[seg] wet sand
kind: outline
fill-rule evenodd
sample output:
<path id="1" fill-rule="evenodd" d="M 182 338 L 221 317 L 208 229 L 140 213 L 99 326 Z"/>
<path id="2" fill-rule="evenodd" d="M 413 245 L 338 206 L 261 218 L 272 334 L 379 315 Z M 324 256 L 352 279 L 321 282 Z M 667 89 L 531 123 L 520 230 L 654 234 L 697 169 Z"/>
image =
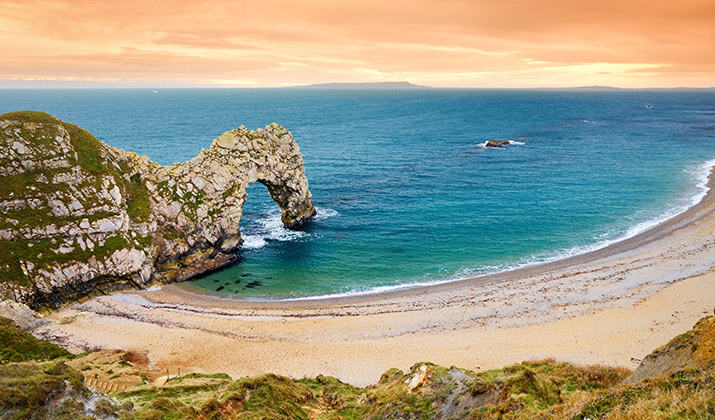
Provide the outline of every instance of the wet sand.
<path id="1" fill-rule="evenodd" d="M 712 313 L 715 302 L 715 201 L 711 174 L 705 199 L 687 211 L 643 233 L 599 250 L 550 263 L 462 281 L 369 295 L 283 302 L 252 302 L 223 299 L 193 293 L 175 284 L 157 290 L 129 292 L 95 298 L 52 314 L 47 318 L 58 322 L 38 329 L 35 334 L 52 339 L 77 352 L 98 347 L 146 352 L 157 369 L 186 372 L 224 372 L 234 377 L 269 372 L 297 377 L 327 374 L 357 385 L 374 384 L 382 373 L 393 366 L 405 370 L 415 362 L 425 361 L 477 370 L 548 357 L 579 363 L 596 363 L 634 368 L 647 353 L 688 329 L 702 316 Z"/>

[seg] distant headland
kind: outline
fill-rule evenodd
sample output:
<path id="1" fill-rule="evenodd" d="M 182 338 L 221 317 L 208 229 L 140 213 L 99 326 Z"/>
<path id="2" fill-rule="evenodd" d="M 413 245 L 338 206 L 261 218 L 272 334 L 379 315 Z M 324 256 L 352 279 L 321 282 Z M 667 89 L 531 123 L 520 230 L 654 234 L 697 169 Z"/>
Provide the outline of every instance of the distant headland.
<path id="1" fill-rule="evenodd" d="M 314 84 L 302 86 L 296 86 L 294 87 L 307 88 L 332 89 L 377 89 L 375 88 L 384 89 L 405 89 L 426 88 L 430 88 L 429 86 L 417 85 L 403 81 L 401 82 L 376 82 L 354 83 L 328 83 Z"/>

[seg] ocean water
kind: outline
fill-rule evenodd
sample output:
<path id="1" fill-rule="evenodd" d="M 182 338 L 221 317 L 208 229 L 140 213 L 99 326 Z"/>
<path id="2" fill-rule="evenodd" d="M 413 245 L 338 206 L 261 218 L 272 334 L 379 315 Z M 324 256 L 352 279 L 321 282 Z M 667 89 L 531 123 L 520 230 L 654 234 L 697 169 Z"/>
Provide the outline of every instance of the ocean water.
<path id="1" fill-rule="evenodd" d="M 307 297 L 372 292 L 418 284 L 449 281 L 556 259 L 591 250 L 632 235 L 689 207 L 703 195 L 705 178 L 715 158 L 715 91 L 690 90 L 465 90 L 453 89 L 363 90 L 267 89 L 167 89 L 154 93 L 150 90 L 0 90 L 0 112 L 27 109 L 45 111 L 83 127 L 110 145 L 143 154 L 160 163 L 169 164 L 190 159 L 222 132 L 243 125 L 251 129 L 277 122 L 289 129 L 299 143 L 318 216 L 298 231 L 282 230 L 279 210 L 262 184 L 252 184 L 240 228 L 245 238 L 237 265 L 185 284 L 193 290 L 239 299 L 299 299 Z M 505 148 L 488 149 L 483 146 L 488 139 L 509 139 L 515 143 Z"/>

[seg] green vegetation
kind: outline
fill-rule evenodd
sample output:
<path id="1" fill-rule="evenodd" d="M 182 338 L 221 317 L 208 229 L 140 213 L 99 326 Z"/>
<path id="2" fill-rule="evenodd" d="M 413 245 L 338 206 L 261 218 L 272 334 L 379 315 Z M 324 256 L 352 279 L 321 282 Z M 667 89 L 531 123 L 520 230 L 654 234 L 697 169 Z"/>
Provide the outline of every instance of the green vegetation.
<path id="1" fill-rule="evenodd" d="M 24 123 L 57 124 L 61 122 L 60 120 L 54 117 L 49 114 L 43 112 L 35 111 L 24 110 L 22 111 L 17 111 L 5 113 L 0 115 L 0 119 L 12 119 Z"/>
<path id="2" fill-rule="evenodd" d="M 18 111 L 0 115 L 0 118 L 16 119 L 20 124 L 18 128 L 20 136 L 31 141 L 31 143 L 38 146 L 36 150 L 38 154 L 38 159 L 44 159 L 46 156 L 45 152 L 54 144 L 55 138 L 59 133 L 58 127 L 62 122 L 49 114 L 33 111 Z M 38 125 L 41 125 L 42 130 L 37 130 Z"/>
<path id="3" fill-rule="evenodd" d="M 118 174 L 116 178 L 120 180 L 124 187 L 124 192 L 127 205 L 127 212 L 129 216 L 133 221 L 138 222 L 149 221 L 151 214 L 150 201 L 148 193 L 140 174 L 133 174 L 128 180 L 123 176 Z"/>
<path id="4" fill-rule="evenodd" d="M 577 418 L 642 419 L 662 418 L 667 419 L 715 419 L 715 376 L 711 370 L 697 369 L 688 369 L 668 375 L 650 379 L 636 385 L 618 386 L 606 392 L 599 393 L 592 398 L 581 408 Z"/>
<path id="5" fill-rule="evenodd" d="M 148 194 L 138 174 L 130 175 L 130 168 L 122 162 L 111 164 L 106 160 L 109 156 L 104 149 L 103 144 L 87 131 L 69 123 L 65 123 L 45 113 L 30 111 L 20 111 L 1 115 L 0 118 L 13 118 L 22 123 L 21 136 L 33 144 L 41 146 L 34 150 L 38 162 L 42 162 L 44 158 L 43 153 L 56 147 L 55 138 L 58 133 L 57 127 L 61 125 L 69 134 L 69 138 L 76 155 L 69 154 L 65 157 L 71 165 L 78 165 L 90 178 L 90 182 L 96 191 L 101 188 L 100 178 L 105 175 L 112 176 L 126 198 L 128 215 L 135 221 L 147 221 L 150 216 L 150 204 Z M 28 196 L 28 188 L 33 188 L 32 196 L 40 197 L 44 194 L 61 191 L 67 186 L 63 183 L 55 184 L 51 182 L 55 173 L 69 171 L 69 167 L 47 168 L 41 166 L 25 173 L 0 178 L 0 196 L 10 196 L 14 194 L 20 197 Z M 45 176 L 46 182 L 37 182 L 39 175 Z M 84 203 L 90 207 L 102 203 Z M 23 128 L 28 124 L 33 124 L 32 129 Z M 38 124 L 42 124 L 41 129 L 36 128 Z M 100 199 L 92 195 L 91 199 Z M 83 185 L 77 187 L 82 190 Z"/>
<path id="6" fill-rule="evenodd" d="M 184 238 L 185 237 L 185 233 L 181 231 L 178 230 L 172 226 L 165 226 L 162 235 L 166 240 L 172 241 L 180 238 Z"/>
<path id="7" fill-rule="evenodd" d="M 70 387 L 82 394 L 88 392 L 82 382 L 82 376 L 75 370 L 69 367 L 62 361 L 55 361 L 41 364 L 35 363 L 13 363 L 0 365 L 0 413 L 8 413 L 9 417 L 4 418 L 24 419 L 34 415 L 40 418 L 49 418 L 42 415 L 43 411 L 47 411 L 46 402 L 54 396 Z M 61 410 L 74 411 L 69 406 Z"/>
<path id="8" fill-rule="evenodd" d="M 58 126 L 62 126 L 70 135 L 70 140 L 77 154 L 76 160 L 73 156 L 68 156 L 71 163 L 80 165 L 88 174 L 99 175 L 106 173 L 106 169 L 103 160 L 100 142 L 87 131 L 73 124 L 66 123 L 46 113 L 34 111 L 17 111 L 0 115 L 4 119 L 13 119 L 23 124 L 20 134 L 22 138 L 26 139 L 39 146 L 51 146 L 56 142 L 55 137 L 59 133 Z M 24 128 L 28 125 L 42 124 L 42 130 Z M 41 153 L 43 148 L 38 148 Z"/>
<path id="9" fill-rule="evenodd" d="M 709 358 L 715 342 L 715 318 L 709 317 L 698 323 L 691 334 L 681 335 L 662 348 L 659 355 L 691 350 L 695 356 L 684 359 L 688 363 L 696 360 L 698 367 L 680 368 L 663 359 L 656 362 L 660 369 L 675 369 L 672 373 L 655 375 L 633 384 L 622 381 L 631 374 L 626 369 L 597 366 L 582 367 L 550 360 L 528 362 L 479 373 L 425 363 L 416 364 L 406 373 L 396 369 L 387 371 L 376 385 L 359 388 L 325 376 L 295 380 L 271 374 L 233 380 L 225 374 L 208 375 L 193 373 L 173 378 L 156 387 L 146 375 L 141 377 L 139 385 L 111 394 L 117 403 L 108 400 L 95 404 L 101 410 L 125 420 L 164 419 L 350 419 L 579 419 L 715 419 L 715 367 Z M 0 413 L 11 413 L 9 418 L 82 418 L 83 400 L 88 393 L 81 380 L 81 372 L 65 365 L 66 356 L 49 362 L 0 363 Z M 101 352 L 83 356 L 70 362 L 91 374 L 91 362 L 131 369 L 134 365 L 124 359 L 141 360 L 141 355 L 106 350 L 106 358 Z M 65 390 L 70 390 L 73 397 L 58 406 L 50 398 Z M 9 353 L 6 343 L 14 340 L 1 340 L 3 354 Z M 117 371 L 109 380 L 120 379 Z M 14 329 L 12 334 L 23 335 L 22 331 Z"/>
<path id="10" fill-rule="evenodd" d="M 461 418 L 470 419 L 715 419 L 715 318 L 708 317 L 647 357 L 633 375 L 625 369 L 596 366 L 581 367 L 549 360 L 522 363 L 480 373 L 422 363 L 414 365 L 407 373 L 392 368 L 373 386 L 359 388 L 325 376 L 295 380 L 271 374 L 233 380 L 226 374 L 209 375 L 192 373 L 154 384 L 160 373 L 153 371 L 145 354 L 109 350 L 75 357 L 55 345 L 38 340 L 16 327 L 12 321 L 0 318 L 0 417 L 11 419 L 85 419 L 95 415 L 116 417 L 126 420 L 153 419 L 415 419 Z M 76 188 L 100 190 L 102 176 L 112 176 L 126 200 L 129 217 L 136 222 L 151 220 L 150 201 L 145 180 L 125 163 L 112 161 L 100 142 L 86 131 L 42 113 L 24 111 L 1 115 L 19 120 L 21 135 L 37 146 L 38 161 L 51 152 L 60 124 L 69 132 L 77 157 L 65 156 L 89 178 Z M 50 270 L 73 261 L 103 260 L 121 249 L 151 246 L 152 236 L 134 237 L 120 234 L 110 237 L 92 249 L 83 249 L 76 240 L 60 252 L 59 240 L 0 240 L 0 280 L 30 287 L 28 272 L 42 268 Z M 53 183 L 56 176 L 71 173 L 71 168 L 45 168 L 39 167 L 19 175 L 0 177 L 0 196 L 47 201 L 47 195 L 64 200 L 65 183 Z M 5 212 L 0 220 L 0 228 L 30 228 L 38 226 L 78 224 L 86 217 L 91 222 L 115 215 L 109 211 L 81 217 L 58 217 L 45 204 Z M 181 191 L 177 185 L 158 184 L 159 191 L 180 203 L 185 214 L 193 218 L 205 199 L 202 191 Z M 119 403 L 93 396 L 83 382 L 83 374 L 106 385 L 113 381 L 129 387 L 111 394 Z M 98 195 L 81 194 L 87 209 L 103 204 Z M 183 233 L 165 229 L 164 239 L 179 239 Z M 224 200 L 238 193 L 235 186 L 223 193 Z M 213 216 L 220 208 L 208 211 Z"/>
<path id="11" fill-rule="evenodd" d="M 101 143 L 91 133 L 72 124 L 62 122 L 63 125 L 70 135 L 70 140 L 74 148 L 77 155 L 77 160 L 70 163 L 76 163 L 86 172 L 93 175 L 102 175 L 106 173 L 107 169 L 104 164 L 104 160 Z"/>
<path id="12" fill-rule="evenodd" d="M 0 364 L 8 362 L 43 361 L 71 355 L 67 351 L 53 344 L 40 340 L 25 332 L 16 326 L 12 320 L 0 317 L 0 343 L 4 343 L 0 346 Z"/>
<path id="13" fill-rule="evenodd" d="M 252 412 L 252 416 L 246 416 L 246 418 L 271 418 L 280 419 L 284 418 L 301 419 L 309 419 L 303 408 L 307 404 L 316 402 L 315 396 L 310 388 L 304 384 L 298 383 L 286 378 L 271 374 L 264 374 L 256 377 L 244 378 L 237 381 L 229 387 L 228 392 L 222 399 L 222 405 L 237 405 L 242 404 L 245 411 Z"/>
<path id="14" fill-rule="evenodd" d="M 48 173 L 43 171 L 35 170 L 31 170 L 19 174 L 0 177 L 0 196 L 5 197 L 9 197 L 23 193 L 31 187 L 35 187 L 38 194 L 55 191 L 55 188 L 50 187 L 48 183 L 41 183 L 36 181 L 37 177 L 42 174 L 47 177 Z"/>
<path id="15" fill-rule="evenodd" d="M 667 375 L 658 375 L 636 384 L 623 383 L 630 374 L 626 369 L 597 366 L 583 367 L 551 360 L 524 363 L 479 373 L 422 363 L 414 366 L 406 374 L 396 368 L 386 372 L 375 386 L 360 388 L 345 384 L 334 378 L 319 376 L 313 379 L 292 380 L 269 374 L 211 385 L 173 385 L 171 390 L 155 390 L 148 387 L 127 393 L 114 394 L 118 399 L 131 398 L 136 408 L 126 419 L 171 418 L 204 419 L 386 419 L 546 419 L 696 419 L 715 418 L 715 379 L 713 364 L 708 362 L 696 369 L 682 369 Z M 700 322 L 694 331 L 700 344 L 683 346 L 681 342 L 694 334 L 684 335 L 673 341 L 677 347 L 704 354 L 703 345 L 709 346 L 707 353 L 712 353 L 712 338 L 715 334 L 715 323 L 711 320 L 705 329 Z M 186 376 L 200 380 L 201 376 Z"/>
<path id="16" fill-rule="evenodd" d="M 127 204 L 126 212 L 135 223 L 151 220 L 150 201 L 144 182 L 138 174 L 133 174 L 126 163 L 113 161 L 113 155 L 106 150 L 104 145 L 88 132 L 72 124 L 65 123 L 45 113 L 30 111 L 20 111 L 1 115 L 0 118 L 16 120 L 12 126 L 24 140 L 37 166 L 23 173 L 0 177 L 0 197 L 28 201 L 24 205 L 5 211 L 0 218 L 0 229 L 21 230 L 30 233 L 34 228 L 53 226 L 57 231 L 69 225 L 75 227 L 85 219 L 90 223 L 118 215 L 118 211 L 91 211 L 99 207 L 116 205 L 102 191 L 107 176 L 113 178 Z M 152 242 L 151 236 L 130 239 L 118 235 L 107 239 L 102 246 L 84 250 L 76 241 L 60 252 L 61 239 L 21 240 L 0 240 L 0 281 L 13 283 L 20 286 L 28 286 L 32 284 L 29 274 L 35 269 L 43 268 L 52 271 L 55 267 L 75 261 L 86 262 L 93 256 L 100 261 L 121 248 L 149 248 Z M 59 216 L 54 212 L 49 200 L 58 200 L 68 209 L 72 209 L 74 200 L 79 201 L 81 215 L 71 215 Z M 71 145 L 75 153 L 67 153 L 56 139 L 63 127 L 68 132 Z M 43 164 L 48 159 L 61 163 L 59 167 Z M 61 181 L 69 177 L 78 183 L 71 184 Z M 78 166 L 82 175 L 75 175 Z M 14 139 L 3 139 L 12 144 Z"/>
<path id="17" fill-rule="evenodd" d="M 224 201 L 235 194 L 239 187 L 235 184 L 233 184 L 226 190 L 222 193 L 222 201 Z"/>
<path id="18" fill-rule="evenodd" d="M 67 253 L 55 252 L 59 245 L 50 239 L 34 241 L 28 240 L 12 240 L 0 239 L 0 247 L 4 252 L 0 253 L 0 277 L 4 280 L 13 282 L 20 285 L 31 285 L 31 279 L 25 274 L 22 263 L 31 262 L 37 268 L 48 268 L 56 265 L 60 265 L 75 261 L 87 261 L 93 256 L 99 260 L 104 260 L 118 250 L 122 249 L 135 248 L 123 234 L 108 237 L 102 245 L 97 245 L 91 250 L 87 248 L 83 250 L 78 244 L 73 243 L 73 249 Z"/>
<path id="19" fill-rule="evenodd" d="M 13 321 L 0 317 L 0 418 L 14 420 L 34 419 L 61 420 L 88 420 L 96 417 L 87 415 L 87 403 L 92 394 L 84 384 L 82 373 L 68 365 L 69 361 L 76 357 L 57 346 L 37 339 L 14 325 Z M 106 397 L 94 398 L 95 413 L 101 415 L 118 415 L 122 412 L 128 410 L 129 406 L 119 407 Z"/>
<path id="20" fill-rule="evenodd" d="M 157 186 L 159 193 L 173 201 L 180 203 L 182 206 L 182 212 L 191 219 L 196 219 L 196 211 L 199 207 L 201 205 L 205 203 L 204 199 L 206 195 L 204 191 L 197 189 L 193 191 L 180 191 L 178 184 L 175 183 L 169 187 L 169 181 L 160 181 Z"/>
<path id="21" fill-rule="evenodd" d="M 111 212 L 99 212 L 91 214 L 84 214 L 81 216 L 56 216 L 50 213 L 49 207 L 35 209 L 27 208 L 6 211 L 3 219 L 0 219 L 0 228 L 14 228 L 46 226 L 52 225 L 59 226 L 70 224 L 79 224 L 84 218 L 90 223 L 117 215 L 119 213 Z"/>

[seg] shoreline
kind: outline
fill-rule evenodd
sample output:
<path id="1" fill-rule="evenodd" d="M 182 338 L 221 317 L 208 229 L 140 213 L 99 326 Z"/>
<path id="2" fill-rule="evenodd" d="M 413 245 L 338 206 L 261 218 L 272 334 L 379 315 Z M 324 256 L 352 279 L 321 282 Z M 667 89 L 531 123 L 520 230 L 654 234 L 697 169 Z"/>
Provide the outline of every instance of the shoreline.
<path id="1" fill-rule="evenodd" d="M 459 279 L 439 281 L 433 283 L 400 285 L 382 292 L 379 287 L 361 292 L 321 296 L 281 299 L 235 299 L 188 289 L 185 282 L 159 286 L 162 290 L 167 288 L 172 293 L 195 295 L 214 301 L 219 306 L 227 306 L 261 308 L 280 308 L 326 306 L 360 303 L 370 301 L 379 301 L 383 298 L 400 297 L 414 293 L 421 294 L 451 288 L 505 282 L 524 277 L 543 274 L 593 263 L 634 253 L 669 237 L 678 231 L 701 221 L 715 208 L 715 160 L 709 160 L 702 165 L 709 168 L 705 183 L 702 187 L 706 190 L 699 201 L 684 210 L 641 232 L 593 250 L 550 261 L 536 263 L 474 277 Z M 229 303 L 224 305 L 223 300 Z"/>
<path id="2" fill-rule="evenodd" d="M 224 372 L 234 377 L 269 372 L 295 377 L 329 375 L 356 385 L 374 384 L 382 373 L 393 366 L 404 370 L 421 360 L 479 370 L 548 357 L 576 363 L 596 363 L 634 368 L 637 361 L 678 334 L 686 331 L 705 314 L 712 313 L 715 297 L 715 176 L 711 169 L 704 198 L 689 209 L 644 232 L 595 251 L 552 262 L 471 279 L 375 294 L 316 300 L 262 302 L 233 300 L 196 294 L 171 284 L 158 290 L 132 291 L 94 298 L 46 316 L 53 322 L 32 332 L 77 352 L 98 348 L 116 348 L 147 353 L 154 368 L 209 373 Z"/>
<path id="3" fill-rule="evenodd" d="M 469 277 L 407 283 L 393 286 L 378 286 L 368 289 L 329 294 L 287 298 L 278 297 L 274 299 L 266 298 L 236 298 L 205 292 L 201 287 L 188 286 L 188 282 L 174 283 L 190 292 L 214 298 L 253 303 L 287 303 L 305 301 L 316 303 L 354 297 L 358 298 L 368 296 L 421 288 L 426 288 L 467 281 L 477 281 L 489 277 L 513 272 L 517 270 L 539 267 L 554 263 L 578 258 L 585 255 L 608 249 L 615 245 L 647 233 L 651 230 L 689 211 L 707 199 L 715 187 L 715 158 L 701 164 L 699 169 L 704 172 L 702 182 L 695 185 L 696 189 L 703 190 L 701 194 L 694 196 L 691 204 L 669 215 L 665 214 L 655 219 L 642 222 L 628 229 L 624 235 L 618 237 L 559 251 L 554 256 L 546 257 L 542 261 L 519 263 L 518 261 L 511 267 L 505 268 L 479 275 Z M 649 224 L 645 229 L 638 230 L 632 234 L 627 233 L 640 224 Z M 575 248 L 586 248 L 586 251 L 573 253 L 568 252 Z M 569 256 L 560 257 L 557 255 L 565 250 Z"/>

